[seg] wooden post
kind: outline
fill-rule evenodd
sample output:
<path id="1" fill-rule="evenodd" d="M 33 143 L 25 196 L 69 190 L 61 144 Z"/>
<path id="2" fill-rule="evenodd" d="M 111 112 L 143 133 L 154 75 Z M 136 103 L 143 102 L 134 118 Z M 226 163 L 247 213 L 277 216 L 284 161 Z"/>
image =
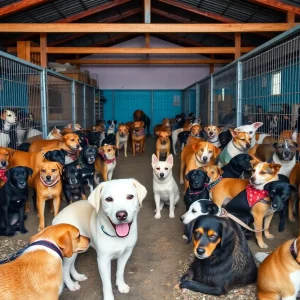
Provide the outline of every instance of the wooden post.
<path id="1" fill-rule="evenodd" d="M 289 12 L 288 10 L 287 15 L 287 23 L 291 26 L 288 28 L 291 28 L 295 26 L 295 13 Z"/>
<path id="2" fill-rule="evenodd" d="M 76 69 L 80 70 L 80 64 L 75 64 Z M 76 60 L 80 60 L 80 54 L 76 54 Z"/>
<path id="3" fill-rule="evenodd" d="M 40 36 L 40 60 L 41 66 L 46 68 L 48 63 L 47 60 L 47 34 L 45 33 L 41 33 Z"/>
<path id="4" fill-rule="evenodd" d="M 210 74 L 214 73 L 214 64 L 210 64 Z M 210 57 L 210 59 L 214 59 L 214 54 L 211 54 Z"/>
<path id="5" fill-rule="evenodd" d="M 240 32 L 236 32 L 235 35 L 235 59 L 238 59 L 241 55 L 241 34 Z"/>
<path id="6" fill-rule="evenodd" d="M 18 58 L 23 59 L 27 61 L 31 61 L 30 50 L 30 41 L 17 41 L 17 54 Z"/>

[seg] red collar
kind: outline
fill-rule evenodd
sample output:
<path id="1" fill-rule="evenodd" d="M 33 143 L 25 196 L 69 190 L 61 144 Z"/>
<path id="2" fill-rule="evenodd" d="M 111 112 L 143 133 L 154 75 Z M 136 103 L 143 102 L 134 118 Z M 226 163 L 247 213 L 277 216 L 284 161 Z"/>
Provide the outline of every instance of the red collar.
<path id="1" fill-rule="evenodd" d="M 7 176 L 6 175 L 6 170 L 7 172 L 6 168 L 4 169 L 0 169 L 0 180 L 4 181 L 5 182 L 9 181 L 8 180 Z"/>
<path id="2" fill-rule="evenodd" d="M 249 207 L 251 207 L 253 206 L 261 200 L 269 196 L 269 193 L 267 191 L 263 190 L 259 190 L 257 189 L 253 186 L 249 184 L 246 188 L 247 199 L 248 201 Z"/>
<path id="3" fill-rule="evenodd" d="M 117 158 L 115 157 L 111 159 L 108 159 L 104 157 L 104 152 L 102 150 L 98 151 L 98 152 L 104 161 L 108 164 L 114 163 L 115 162 Z"/>
<path id="4" fill-rule="evenodd" d="M 70 150 L 72 151 L 67 151 L 67 156 L 70 157 L 74 162 L 77 158 L 77 150 Z"/>
<path id="5" fill-rule="evenodd" d="M 57 184 L 60 179 L 60 176 L 57 177 L 57 178 L 53 183 L 49 184 L 44 181 L 41 175 L 40 174 L 40 179 L 43 184 L 48 187 L 51 187 Z"/>

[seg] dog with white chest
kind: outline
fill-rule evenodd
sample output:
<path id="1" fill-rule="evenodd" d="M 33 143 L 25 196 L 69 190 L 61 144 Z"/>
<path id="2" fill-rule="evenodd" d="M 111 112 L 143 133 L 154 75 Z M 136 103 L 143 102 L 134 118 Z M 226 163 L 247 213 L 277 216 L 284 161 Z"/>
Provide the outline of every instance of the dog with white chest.
<path id="1" fill-rule="evenodd" d="M 12 136 L 11 127 L 16 124 L 17 120 L 17 116 L 16 116 L 15 112 L 14 112 L 10 110 L 3 110 L 1 114 L 0 127 L 0 146 L 3 147 L 8 147 L 11 143 L 12 142 L 16 143 L 17 140 L 16 133 L 14 134 L 15 136 L 14 141 L 12 141 Z"/>
<path id="2" fill-rule="evenodd" d="M 147 193 L 146 188 L 134 179 L 120 179 L 107 182 L 103 182 L 95 188 L 87 200 L 78 201 L 68 206 L 59 213 L 53 220 L 53 224 L 67 223 L 77 227 L 82 235 L 89 237 L 91 241 L 91 246 L 96 250 L 98 267 L 102 282 L 103 290 L 104 300 L 114 300 L 111 281 L 111 260 L 117 259 L 116 284 L 120 293 L 129 293 L 130 287 L 125 283 L 124 276 L 124 272 L 127 261 L 130 257 L 137 240 L 137 220 L 138 212 Z M 77 273 L 74 265 L 78 254 L 74 254 L 71 258 L 64 258 L 63 275 L 64 282 L 69 290 L 74 291 L 81 289 L 77 281 L 83 281 L 87 279 L 86 275 Z M 74 280 L 71 279 L 71 275 Z"/>
<path id="3" fill-rule="evenodd" d="M 174 211 L 176 203 L 180 200 L 180 196 L 178 187 L 173 177 L 172 173 L 173 161 L 173 157 L 171 153 L 167 158 L 166 161 L 160 161 L 154 153 L 152 156 L 153 180 L 153 186 L 154 196 L 156 207 L 156 211 L 155 218 L 160 220 L 161 216 L 161 211 L 165 204 L 169 204 L 169 217 L 174 219 L 175 215 Z"/>

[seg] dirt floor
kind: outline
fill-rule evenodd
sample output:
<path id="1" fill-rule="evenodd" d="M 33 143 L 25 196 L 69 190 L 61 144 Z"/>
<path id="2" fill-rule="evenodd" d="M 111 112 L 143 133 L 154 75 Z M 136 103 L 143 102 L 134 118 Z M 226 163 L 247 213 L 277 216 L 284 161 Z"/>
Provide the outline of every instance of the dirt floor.
<path id="1" fill-rule="evenodd" d="M 152 185 L 152 179 L 151 156 L 155 149 L 154 139 L 148 138 L 146 144 L 146 153 L 132 157 L 130 152 L 126 159 L 122 150 L 115 170 L 113 178 L 135 178 L 146 186 L 148 193 L 140 210 L 138 223 L 139 231 L 138 242 L 126 267 L 125 280 L 131 289 L 129 294 L 120 294 L 114 284 L 115 274 L 115 263 L 113 263 L 113 289 L 116 300 L 141 300 L 178 299 L 182 300 L 201 299 L 213 300 L 219 298 L 176 289 L 175 287 L 180 277 L 185 271 L 193 258 L 191 250 L 192 246 L 187 244 L 182 238 L 183 226 L 179 218 L 184 212 L 184 205 L 182 200 L 175 211 L 176 218 L 171 220 L 168 216 L 168 209 L 164 207 L 161 220 L 154 219 L 154 203 Z M 78 271 L 88 276 L 88 280 L 81 283 L 81 289 L 76 292 L 71 292 L 65 289 L 60 299 L 65 300 L 96 300 L 102 299 L 101 282 L 97 267 L 95 251 L 91 248 L 87 253 L 80 255 L 77 260 L 77 267 Z M 23 235 L 19 234 L 12 238 L 0 237 L 0 260 L 22 247 L 31 235 L 35 234 L 38 226 L 38 217 L 31 211 L 25 224 L 30 233 Z M 270 230 L 275 236 L 274 240 L 265 240 L 269 247 L 269 252 L 286 240 L 295 237 L 297 233 L 297 224 L 287 222 L 285 232 L 279 233 L 277 229 L 279 217 L 275 216 Z M 223 299 L 256 299 L 256 290 L 254 285 L 238 290 L 232 291 L 226 296 L 222 296 Z M 175 156 L 173 174 L 177 183 L 179 183 L 180 156 Z M 252 239 L 249 243 L 253 253 L 260 250 Z M 46 224 L 51 225 L 51 215 L 47 212 Z M 184 189 L 180 185 L 181 195 Z"/>

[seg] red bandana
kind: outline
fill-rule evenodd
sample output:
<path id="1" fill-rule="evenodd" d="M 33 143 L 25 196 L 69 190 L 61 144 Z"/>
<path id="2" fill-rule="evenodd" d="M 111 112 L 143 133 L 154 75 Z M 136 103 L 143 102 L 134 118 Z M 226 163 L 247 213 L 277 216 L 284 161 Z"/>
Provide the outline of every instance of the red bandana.
<path id="1" fill-rule="evenodd" d="M 247 199 L 248 201 L 249 207 L 251 207 L 253 206 L 261 200 L 269 196 L 269 193 L 267 191 L 263 190 L 259 190 L 254 187 L 253 186 L 249 184 L 246 188 Z"/>
<path id="2" fill-rule="evenodd" d="M 71 151 L 67 152 L 67 156 L 71 158 L 73 161 L 77 160 L 77 151 L 75 150 L 76 151 Z"/>
<path id="3" fill-rule="evenodd" d="M 8 170 L 4 169 L 0 169 L 0 180 L 4 181 L 5 182 L 9 181 L 8 180 L 7 176 L 6 175 L 6 171 Z"/>
<path id="4" fill-rule="evenodd" d="M 113 159 L 108 159 L 104 157 L 104 152 L 101 150 L 97 152 L 101 155 L 101 156 L 104 161 L 109 164 L 114 163 L 116 161 L 116 157 L 112 158 Z"/>

